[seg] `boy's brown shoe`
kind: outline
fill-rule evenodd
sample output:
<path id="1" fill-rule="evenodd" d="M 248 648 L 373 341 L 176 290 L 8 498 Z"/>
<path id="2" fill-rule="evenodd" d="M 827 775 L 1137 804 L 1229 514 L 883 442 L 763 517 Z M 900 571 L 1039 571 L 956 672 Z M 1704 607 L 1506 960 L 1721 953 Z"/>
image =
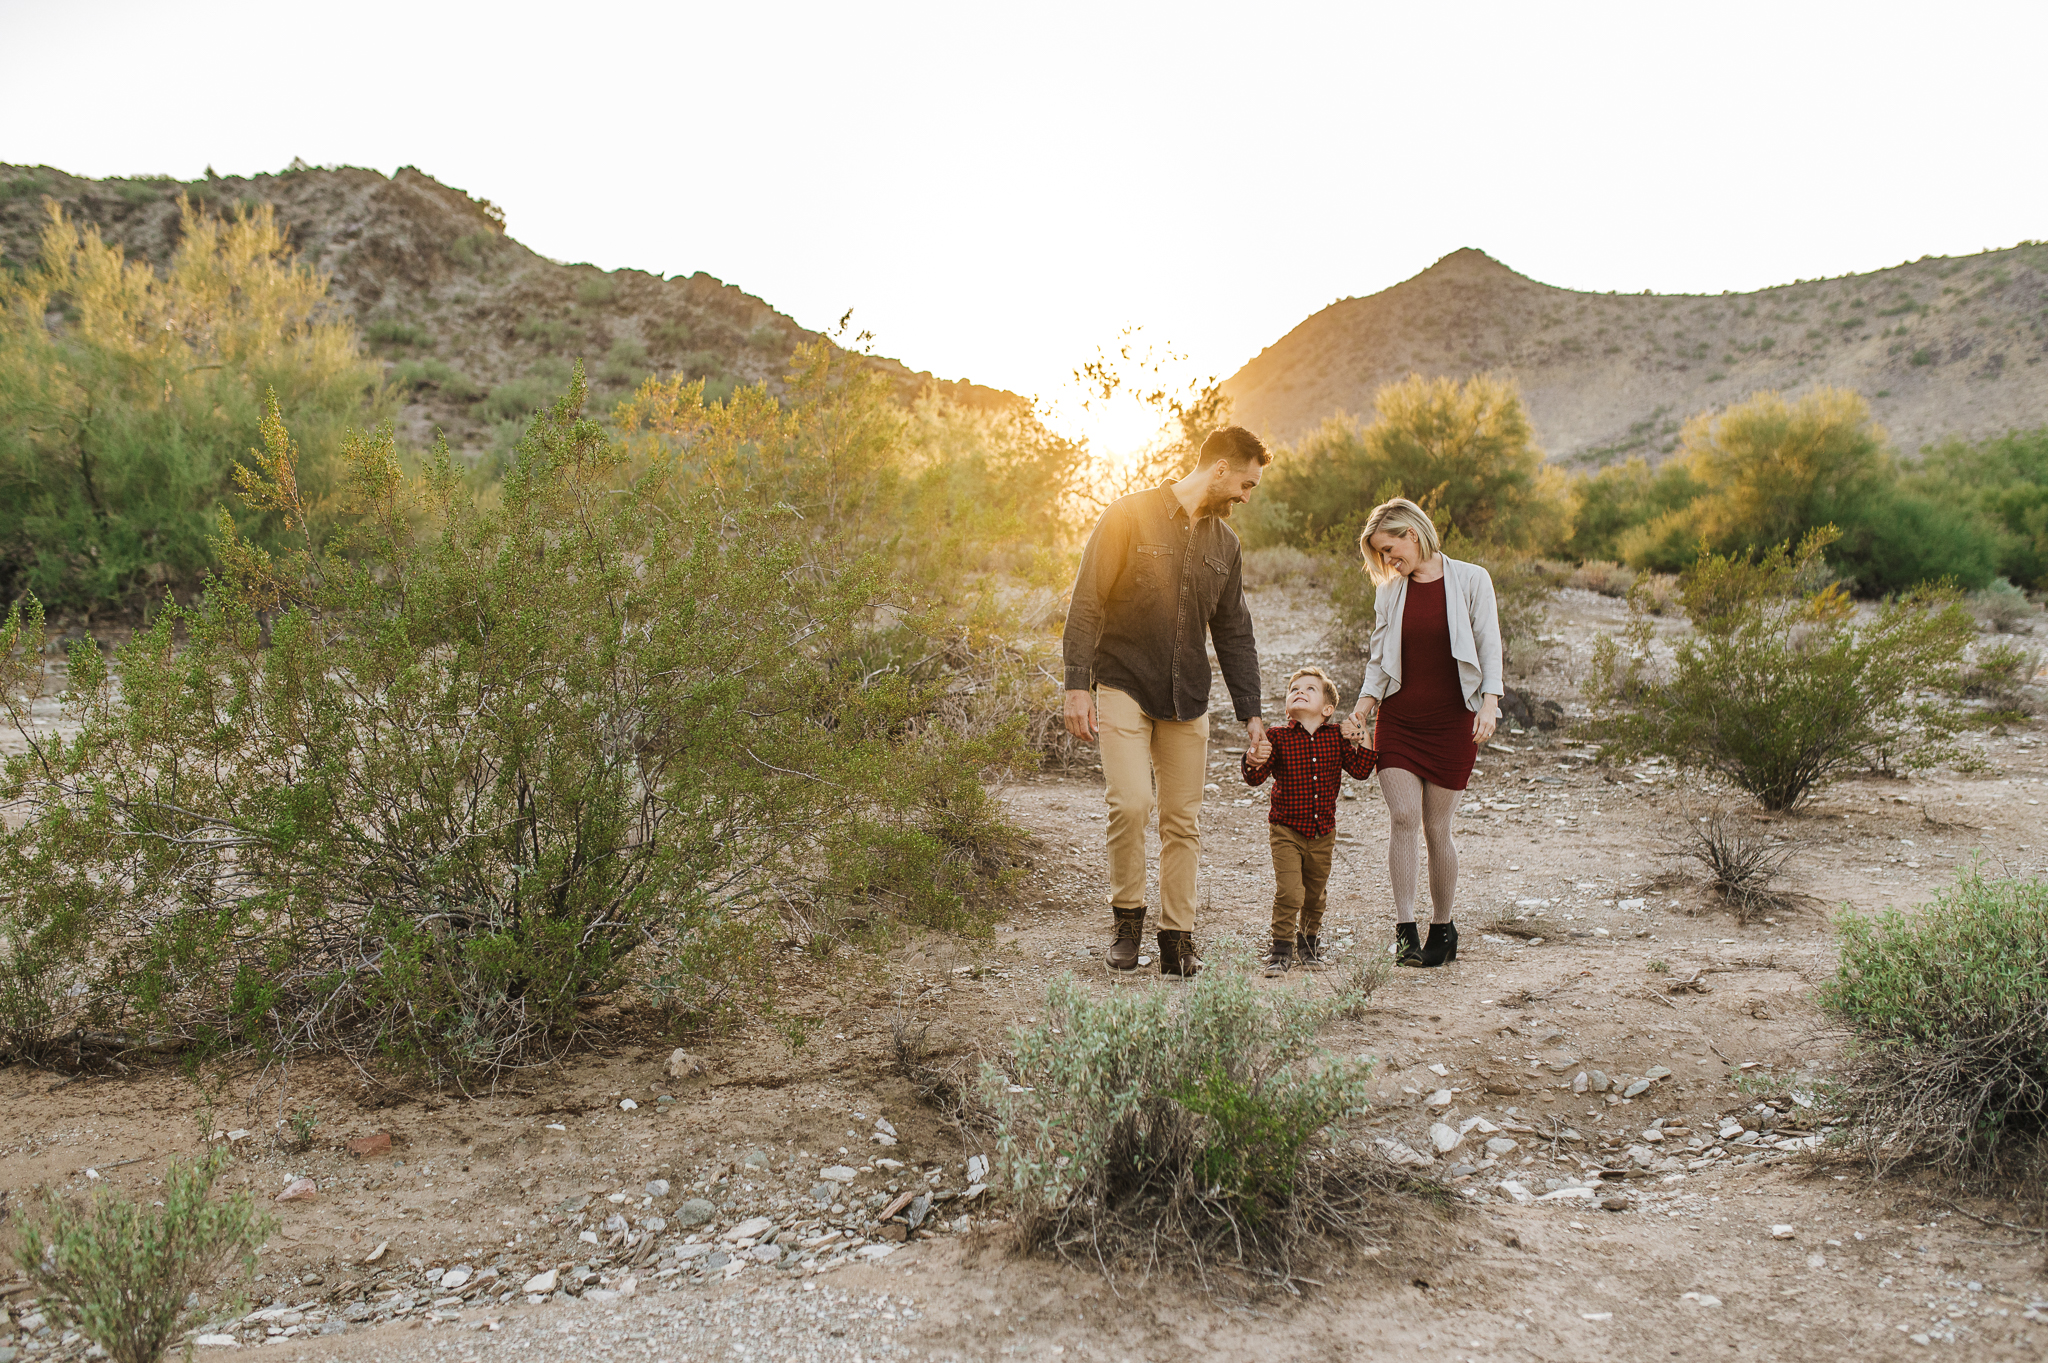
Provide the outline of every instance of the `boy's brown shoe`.
<path id="1" fill-rule="evenodd" d="M 1137 968 L 1146 909 L 1142 905 L 1131 908 L 1112 907 L 1115 921 L 1114 936 L 1105 956 L 1107 967 L 1115 972 L 1131 972 Z"/>
<path id="2" fill-rule="evenodd" d="M 1288 941 L 1276 940 L 1272 942 L 1263 973 L 1266 978 L 1284 977 L 1293 967 L 1296 960 L 1296 943 Z"/>
<path id="3" fill-rule="evenodd" d="M 1164 975 L 1191 979 L 1200 972 L 1202 965 L 1190 931 L 1161 929 L 1158 934 L 1160 972 Z"/>
<path id="4" fill-rule="evenodd" d="M 1294 944 L 1294 948 L 1297 964 L 1306 969 L 1320 969 L 1326 964 L 1320 951 L 1319 934 L 1299 934 Z"/>

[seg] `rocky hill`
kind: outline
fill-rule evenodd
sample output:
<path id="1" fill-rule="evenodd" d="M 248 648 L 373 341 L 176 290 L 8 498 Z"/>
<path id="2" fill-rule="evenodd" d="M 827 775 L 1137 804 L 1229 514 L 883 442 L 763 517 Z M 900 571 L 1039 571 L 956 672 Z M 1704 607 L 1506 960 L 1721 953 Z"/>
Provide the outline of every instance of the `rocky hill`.
<path id="1" fill-rule="evenodd" d="M 1961 258 L 1927 258 L 1882 271 L 1721 296 L 1588 294 L 1543 285 L 1473 249 L 1460 250 L 1407 281 L 1368 297 L 1343 299 L 1306 320 L 1225 381 L 1238 419 L 1269 436 L 1292 440 L 1340 410 L 1368 420 L 1377 388 L 1411 374 L 1463 376 L 1492 370 L 1518 379 L 1541 441 L 1554 458 L 1599 464 L 1638 453 L 1654 460 L 1673 449 L 1684 419 L 1769 388 L 1793 393 L 1826 384 L 1861 391 L 1902 452 L 1950 436 L 1976 438 L 2048 423 L 2048 244 L 2029 244 Z"/>
<path id="2" fill-rule="evenodd" d="M 574 359 L 583 358 L 599 399 L 620 397 L 650 371 L 706 377 L 713 392 L 758 380 L 777 387 L 794 345 L 811 334 L 761 300 L 704 272 L 670 279 L 630 269 L 608 271 L 546 259 L 509 236 L 495 207 L 409 167 L 388 178 L 375 170 L 295 166 L 284 173 L 243 178 L 88 180 L 47 167 L 0 166 L 0 269 L 34 260 L 48 198 L 137 257 L 161 266 L 177 246 L 182 195 L 225 214 L 240 204 L 271 203 L 302 257 L 332 277 L 332 297 L 352 317 L 405 396 L 404 424 L 419 442 L 439 427 L 456 447 L 477 456 L 511 442 L 528 410 L 562 391 Z M 1023 399 L 969 383 L 941 381 L 891 360 L 876 358 L 907 396 L 930 386 L 969 406 L 1004 406 Z"/>

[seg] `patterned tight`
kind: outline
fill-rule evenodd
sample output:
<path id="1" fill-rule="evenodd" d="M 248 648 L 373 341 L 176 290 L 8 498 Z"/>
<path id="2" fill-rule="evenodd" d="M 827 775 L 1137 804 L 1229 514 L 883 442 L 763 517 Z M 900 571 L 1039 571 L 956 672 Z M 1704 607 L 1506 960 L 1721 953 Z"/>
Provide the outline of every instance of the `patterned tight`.
<path id="1" fill-rule="evenodd" d="M 1452 820 L 1462 792 L 1431 785 L 1409 770 L 1382 768 L 1379 773 L 1380 788 L 1388 808 L 1391 823 L 1389 865 L 1398 923 L 1414 922 L 1421 840 L 1427 839 L 1430 888 L 1434 923 L 1451 922 L 1458 863 L 1452 836 Z"/>

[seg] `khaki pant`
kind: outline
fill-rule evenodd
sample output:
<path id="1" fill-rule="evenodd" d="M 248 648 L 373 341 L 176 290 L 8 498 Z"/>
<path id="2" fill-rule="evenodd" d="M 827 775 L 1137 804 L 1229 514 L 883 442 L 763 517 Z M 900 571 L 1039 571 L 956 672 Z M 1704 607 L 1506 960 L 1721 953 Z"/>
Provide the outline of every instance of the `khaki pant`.
<path id="1" fill-rule="evenodd" d="M 1284 824 L 1268 823 L 1276 889 L 1272 915 L 1272 936 L 1275 941 L 1292 941 L 1298 936 L 1318 935 L 1326 904 L 1326 893 L 1335 841 L 1334 831 L 1313 839 Z"/>
<path id="2" fill-rule="evenodd" d="M 1130 695 L 1106 686 L 1098 688 L 1099 744 L 1106 785 L 1110 901 L 1113 907 L 1132 908 L 1145 905 L 1146 872 L 1145 833 L 1156 799 L 1160 832 L 1160 928 L 1188 932 L 1194 928 L 1202 798 L 1209 722 L 1206 714 L 1194 721 L 1157 720 L 1145 714 Z"/>

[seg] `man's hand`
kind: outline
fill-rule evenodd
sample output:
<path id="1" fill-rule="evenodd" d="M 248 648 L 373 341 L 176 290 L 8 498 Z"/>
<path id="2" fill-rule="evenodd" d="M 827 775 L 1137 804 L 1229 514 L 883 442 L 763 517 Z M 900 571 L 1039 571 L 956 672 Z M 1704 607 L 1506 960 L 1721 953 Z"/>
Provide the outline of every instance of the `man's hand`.
<path id="1" fill-rule="evenodd" d="M 1066 690 L 1064 694 L 1064 720 L 1067 731 L 1077 739 L 1093 740 L 1099 737 L 1093 693 L 1088 690 Z"/>
<path id="2" fill-rule="evenodd" d="M 1266 734 L 1266 727 L 1261 717 L 1254 716 L 1247 723 L 1247 757 L 1253 766 L 1263 765 L 1270 757 L 1272 746 Z"/>

